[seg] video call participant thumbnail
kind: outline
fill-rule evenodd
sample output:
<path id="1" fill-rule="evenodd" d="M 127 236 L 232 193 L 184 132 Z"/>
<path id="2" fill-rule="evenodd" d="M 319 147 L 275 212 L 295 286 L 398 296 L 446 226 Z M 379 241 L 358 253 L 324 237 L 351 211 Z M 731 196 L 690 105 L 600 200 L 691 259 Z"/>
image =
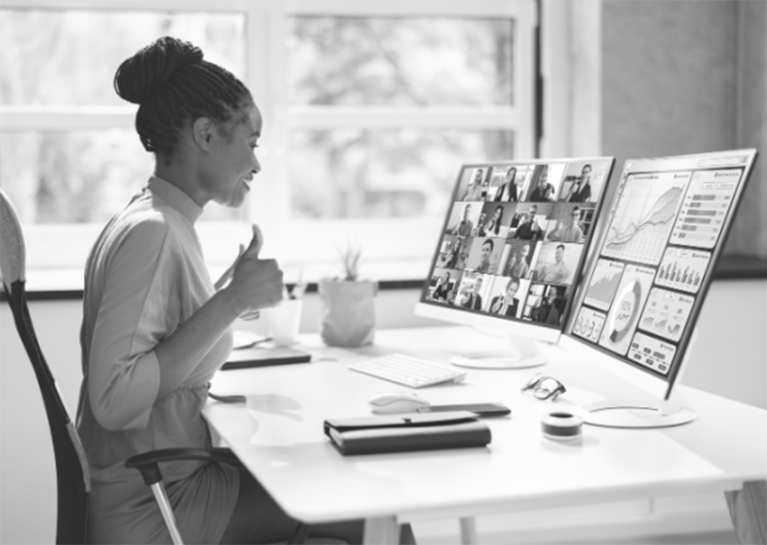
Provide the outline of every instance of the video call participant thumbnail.
<path id="1" fill-rule="evenodd" d="M 477 254 L 477 247 L 479 247 L 479 253 L 474 260 L 470 256 L 470 261 L 479 260 L 475 266 L 468 266 L 475 272 L 487 274 L 494 274 L 497 268 L 499 255 L 496 251 L 496 244 L 493 238 L 487 238 L 483 239 L 478 237 L 474 239 L 472 253 Z"/>
<path id="2" fill-rule="evenodd" d="M 547 242 L 542 244 L 538 256 L 533 278 L 539 282 L 566 284 L 572 283 L 575 270 L 580 259 L 583 246 L 579 244 L 575 244 L 553 243 Z"/>
<path id="3" fill-rule="evenodd" d="M 560 293 L 560 289 L 563 293 L 565 290 L 558 286 L 545 286 L 544 296 L 540 300 L 538 305 L 534 306 L 531 311 L 531 317 L 532 321 L 549 325 L 559 325 L 564 311 L 564 298 Z"/>
<path id="4" fill-rule="evenodd" d="M 512 166 L 507 169 L 503 182 L 499 187 L 493 200 L 496 202 L 518 202 L 517 169 L 518 168 Z"/>
<path id="5" fill-rule="evenodd" d="M 458 291 L 458 295 L 455 302 L 456 305 L 467 309 L 476 310 L 483 310 L 482 290 L 483 286 L 483 276 L 479 273 L 465 273 Z"/>
<path id="6" fill-rule="evenodd" d="M 515 297 L 520 288 L 520 281 L 516 279 L 510 278 L 507 282 L 504 292 L 492 298 L 487 310 L 493 314 L 511 317 L 516 317 L 519 309 L 519 300 Z"/>
<path id="7" fill-rule="evenodd" d="M 590 164 L 586 164 L 582 167 L 581 174 L 570 186 L 566 194 L 562 200 L 573 203 L 585 203 L 590 201 L 592 194 L 592 188 L 591 184 L 592 176 L 592 167 Z"/>
<path id="8" fill-rule="evenodd" d="M 484 200 L 488 190 L 489 182 L 489 177 L 485 179 L 485 169 L 481 168 L 477 168 L 475 171 L 467 188 L 460 197 L 460 201 L 479 201 Z"/>
<path id="9" fill-rule="evenodd" d="M 502 205 L 489 205 L 493 208 L 492 213 L 484 224 L 483 231 L 485 236 L 505 236 L 509 228 L 504 223 L 504 219 L 505 207 Z"/>
<path id="10" fill-rule="evenodd" d="M 560 216 L 556 223 L 555 228 L 550 231 L 546 236 L 546 240 L 555 242 L 576 243 L 581 243 L 584 239 L 584 232 L 580 225 L 581 215 L 581 208 L 578 206 L 557 205 L 555 214 Z"/>
<path id="11" fill-rule="evenodd" d="M 456 281 L 452 276 L 452 272 L 448 270 L 443 271 L 435 271 L 432 281 L 434 286 L 431 292 L 431 299 L 436 301 L 447 302 L 448 296 Z"/>
<path id="12" fill-rule="evenodd" d="M 449 248 L 444 265 L 445 268 L 452 269 L 463 269 L 468 255 L 467 249 L 470 243 L 471 238 L 467 237 L 456 237 Z"/>
<path id="13" fill-rule="evenodd" d="M 532 245 L 527 241 L 522 243 L 510 243 L 510 257 L 503 271 L 503 275 L 517 280 L 529 278 L 530 274 L 530 262 L 532 258 Z"/>
<path id="14" fill-rule="evenodd" d="M 539 222 L 539 208 L 543 208 L 541 205 L 532 204 L 532 205 L 519 205 L 517 213 L 517 226 L 511 237 L 513 239 L 537 241 L 543 239 L 545 230 Z M 544 205 L 547 211 L 551 210 L 551 205 Z M 545 214 L 543 214 L 542 218 L 546 218 Z M 529 207 L 525 211 L 525 206 Z"/>
<path id="15" fill-rule="evenodd" d="M 454 224 L 450 230 L 452 234 L 460 236 L 470 236 L 473 234 L 474 226 L 474 222 L 472 218 L 472 213 L 473 209 L 471 204 L 466 204 L 463 209 L 462 217 Z"/>

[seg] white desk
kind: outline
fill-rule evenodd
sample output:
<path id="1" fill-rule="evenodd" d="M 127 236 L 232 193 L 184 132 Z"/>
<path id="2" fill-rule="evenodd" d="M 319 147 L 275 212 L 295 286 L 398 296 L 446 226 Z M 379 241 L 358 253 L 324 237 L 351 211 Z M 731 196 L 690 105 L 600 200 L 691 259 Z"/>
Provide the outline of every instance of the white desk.
<path id="1" fill-rule="evenodd" d="M 465 384 L 436 386 L 418 392 L 434 403 L 485 401 L 501 401 L 512 409 L 511 417 L 486 420 L 494 435 L 488 448 L 342 457 L 323 435 L 323 420 L 330 418 L 370 415 L 367 399 L 379 393 L 407 388 L 348 370 L 345 363 L 397 350 L 446 363 L 451 355 L 466 349 L 503 348 L 505 340 L 484 336 L 464 326 L 377 331 L 375 346 L 349 350 L 325 347 L 316 335 L 303 337 L 303 347 L 314 353 L 313 363 L 221 372 L 213 380 L 212 391 L 218 394 L 248 394 L 247 408 L 210 401 L 203 416 L 289 515 L 309 524 L 360 518 L 367 519 L 365 542 L 394 542 L 396 523 L 434 518 L 465 517 L 520 509 L 545 508 L 717 491 L 739 491 L 745 482 L 767 479 L 767 411 L 687 388 L 684 393 L 699 417 L 693 424 L 661 430 L 624 430 L 584 426 L 582 441 L 570 444 L 546 440 L 540 432 L 540 416 L 557 408 L 598 399 L 597 391 L 616 397 L 631 397 L 631 386 L 572 357 L 554 345 L 543 347 L 551 362 L 544 367 L 525 370 L 469 370 Z M 558 377 L 569 389 L 558 403 L 541 402 L 519 389 L 538 370 Z M 746 531 L 753 517 L 737 530 Z"/>

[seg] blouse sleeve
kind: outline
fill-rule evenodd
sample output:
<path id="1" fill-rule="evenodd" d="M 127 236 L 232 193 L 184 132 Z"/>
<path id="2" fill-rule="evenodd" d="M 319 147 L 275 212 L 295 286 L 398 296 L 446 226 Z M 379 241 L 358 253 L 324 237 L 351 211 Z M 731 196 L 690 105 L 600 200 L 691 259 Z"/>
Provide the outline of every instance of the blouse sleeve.
<path id="1" fill-rule="evenodd" d="M 169 333 L 169 298 L 173 274 L 173 252 L 168 248 L 169 230 L 167 225 L 159 221 L 147 221 L 133 227 L 110 260 L 89 354 L 88 379 L 89 396 L 95 417 L 104 428 L 112 431 L 142 428 L 146 426 L 159 389 L 160 377 L 159 363 L 153 348 Z"/>

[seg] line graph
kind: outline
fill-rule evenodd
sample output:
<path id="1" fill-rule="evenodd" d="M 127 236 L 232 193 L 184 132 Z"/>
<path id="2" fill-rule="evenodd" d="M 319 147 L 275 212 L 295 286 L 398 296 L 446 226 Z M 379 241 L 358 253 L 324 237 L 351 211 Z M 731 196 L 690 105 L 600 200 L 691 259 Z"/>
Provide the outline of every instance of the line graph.
<path id="1" fill-rule="evenodd" d="M 690 178 L 690 173 L 658 173 L 632 176 L 628 178 L 622 190 L 609 226 L 602 252 L 603 256 L 657 266 L 660 261 L 676 217 L 688 182 Z"/>

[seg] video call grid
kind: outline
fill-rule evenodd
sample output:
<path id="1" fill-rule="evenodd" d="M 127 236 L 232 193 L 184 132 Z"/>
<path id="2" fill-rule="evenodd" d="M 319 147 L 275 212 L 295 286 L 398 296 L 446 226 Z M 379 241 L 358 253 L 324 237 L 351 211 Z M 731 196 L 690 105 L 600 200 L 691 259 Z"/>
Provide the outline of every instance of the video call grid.
<path id="1" fill-rule="evenodd" d="M 608 164 L 582 162 L 467 167 L 462 172 L 435 260 L 426 300 L 481 313 L 537 323 L 554 328 L 561 328 L 564 315 L 572 293 L 572 285 L 580 264 L 584 245 L 590 237 L 597 201 L 600 197 Z"/>

